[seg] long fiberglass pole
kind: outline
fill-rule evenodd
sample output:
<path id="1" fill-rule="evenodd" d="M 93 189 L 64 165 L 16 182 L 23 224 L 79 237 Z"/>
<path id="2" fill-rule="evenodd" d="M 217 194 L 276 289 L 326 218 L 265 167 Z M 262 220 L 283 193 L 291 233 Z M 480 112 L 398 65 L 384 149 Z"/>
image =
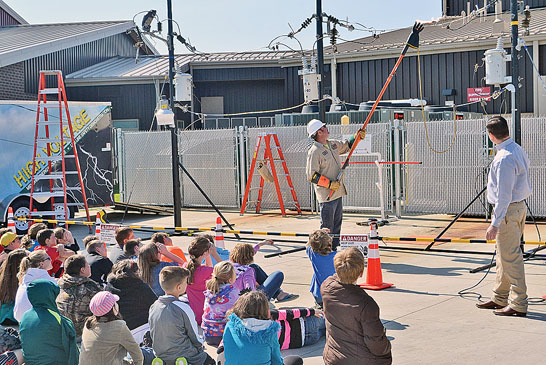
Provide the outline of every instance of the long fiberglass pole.
<path id="1" fill-rule="evenodd" d="M 364 123 L 360 130 L 365 130 L 367 125 L 370 121 L 378 105 L 398 68 L 409 47 L 416 49 L 419 49 L 419 34 L 424 28 L 423 24 L 416 22 L 413 27 L 412 31 L 396 63 L 388 77 Z M 342 177 L 345 170 L 349 164 L 349 161 L 360 140 L 360 133 L 357 133 L 353 144 L 337 177 L 338 182 Z M 331 190 L 327 200 L 329 200 L 333 194 L 334 190 Z"/>

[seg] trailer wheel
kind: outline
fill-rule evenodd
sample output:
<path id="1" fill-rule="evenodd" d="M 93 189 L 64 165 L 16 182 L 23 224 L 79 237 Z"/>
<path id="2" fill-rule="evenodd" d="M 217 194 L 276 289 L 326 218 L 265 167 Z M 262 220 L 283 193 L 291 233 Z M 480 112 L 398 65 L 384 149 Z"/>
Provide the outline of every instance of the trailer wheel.
<path id="1" fill-rule="evenodd" d="M 10 206 L 12 207 L 13 211 L 14 218 L 21 217 L 27 217 L 30 215 L 29 204 L 29 200 L 27 199 L 21 198 L 14 201 Z M 29 226 L 28 221 L 21 221 L 15 220 L 15 226 L 18 234 L 26 234 L 28 230 Z"/>

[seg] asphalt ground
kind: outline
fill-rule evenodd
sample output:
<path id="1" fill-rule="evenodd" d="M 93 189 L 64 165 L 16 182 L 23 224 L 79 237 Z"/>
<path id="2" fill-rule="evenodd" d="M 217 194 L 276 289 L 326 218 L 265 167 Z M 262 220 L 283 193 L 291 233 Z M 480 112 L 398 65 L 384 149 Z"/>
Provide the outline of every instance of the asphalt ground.
<path id="1" fill-rule="evenodd" d="M 368 291 L 381 308 L 381 316 L 392 344 L 393 364 L 516 364 L 543 364 L 546 353 L 541 345 L 546 335 L 546 303 L 542 298 L 546 293 L 546 260 L 530 260 L 525 263 L 526 277 L 530 302 L 527 317 L 498 317 L 488 310 L 480 310 L 474 306 L 479 300 L 489 300 L 495 277 L 495 268 L 472 274 L 469 270 L 491 263 L 495 244 L 439 243 L 432 249 L 472 251 L 490 253 L 486 255 L 451 252 L 427 252 L 421 251 L 429 242 L 407 244 L 396 242 L 380 242 L 383 281 L 395 284 L 391 288 L 379 291 Z M 304 251 L 266 259 L 265 255 L 305 246 L 304 237 L 269 237 L 276 241 L 275 246 L 264 246 L 254 259 L 267 272 L 281 270 L 285 277 L 282 289 L 299 295 L 299 299 L 273 305 L 278 308 L 313 306 L 314 301 L 309 289 L 312 267 Z M 236 211 L 222 211 L 228 221 L 238 230 L 310 233 L 320 227 L 319 215 L 307 213 L 283 217 L 276 211 L 241 216 Z M 446 227 L 453 217 L 448 215 L 408 215 L 395 222 L 379 228 L 379 235 L 391 237 L 434 237 Z M 482 218 L 463 218 L 450 228 L 443 237 L 450 238 L 483 239 L 488 223 Z M 113 223 L 148 226 L 173 226 L 173 218 L 169 216 L 109 212 L 108 219 Z M 214 227 L 217 215 L 213 210 L 188 209 L 182 211 L 182 227 Z M 322 364 L 322 354 L 325 338 L 318 343 L 298 349 L 282 351 L 283 355 L 296 354 L 303 357 L 305 364 Z M 342 234 L 365 234 L 370 228 L 356 224 L 368 220 L 372 215 L 345 214 Z M 529 222 L 525 230 L 525 240 L 538 240 L 537 228 Z M 191 237 L 173 236 L 174 244 L 181 247 L 186 253 Z M 88 233 L 87 227 L 73 225 L 72 230 L 79 241 Z M 537 224 L 543 241 L 546 237 L 546 223 L 542 221 Z M 244 235 L 240 240 L 251 243 L 257 242 L 252 240 L 266 237 Z M 153 233 L 137 231 L 136 236 L 146 239 Z M 238 240 L 226 239 L 226 249 L 232 248 Z M 478 284 L 465 295 L 457 294 L 464 289 Z M 215 348 L 207 347 L 209 353 L 215 357 Z M 525 250 L 534 249 L 537 245 L 526 245 Z M 409 247 L 412 251 L 396 249 Z"/>

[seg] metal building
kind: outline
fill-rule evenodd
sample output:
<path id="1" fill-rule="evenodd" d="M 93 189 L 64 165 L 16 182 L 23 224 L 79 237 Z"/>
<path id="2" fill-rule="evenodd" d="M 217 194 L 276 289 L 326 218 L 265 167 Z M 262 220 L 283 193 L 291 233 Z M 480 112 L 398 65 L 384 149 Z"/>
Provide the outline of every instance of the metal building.
<path id="1" fill-rule="evenodd" d="M 50 69 L 61 69 L 65 75 L 93 65 L 116 56 L 134 56 L 137 52 L 144 55 L 158 53 L 155 49 L 145 41 L 140 39 L 133 21 L 112 21 L 54 24 L 47 24 L 31 25 L 2 1 L 0 1 L 0 77 L 3 81 L 3 86 L 0 90 L 0 100 L 37 100 L 38 76 L 39 70 Z"/>

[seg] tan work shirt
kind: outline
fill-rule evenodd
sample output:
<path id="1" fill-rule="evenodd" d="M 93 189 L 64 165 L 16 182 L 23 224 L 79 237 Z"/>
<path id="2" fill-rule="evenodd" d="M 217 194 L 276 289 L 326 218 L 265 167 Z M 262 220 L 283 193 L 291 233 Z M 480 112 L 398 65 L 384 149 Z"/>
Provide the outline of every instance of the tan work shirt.
<path id="1" fill-rule="evenodd" d="M 310 182 L 315 172 L 319 173 L 332 181 L 336 180 L 342 166 L 340 155 L 346 153 L 350 150 L 348 141 L 328 140 L 325 145 L 315 141 L 311 148 L 309 149 L 307 159 L 306 174 L 307 178 Z M 314 184 L 315 192 L 319 203 L 326 202 L 331 190 Z M 343 197 L 347 194 L 342 177 L 340 187 L 332 196 L 330 201 Z"/>

